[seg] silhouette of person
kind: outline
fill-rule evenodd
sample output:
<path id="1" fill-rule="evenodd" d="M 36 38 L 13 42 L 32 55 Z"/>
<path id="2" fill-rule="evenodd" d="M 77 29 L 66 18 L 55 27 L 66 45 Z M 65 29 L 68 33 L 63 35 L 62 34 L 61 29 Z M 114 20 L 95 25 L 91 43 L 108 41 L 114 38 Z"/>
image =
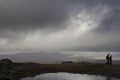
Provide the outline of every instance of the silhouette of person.
<path id="1" fill-rule="evenodd" d="M 112 65 L 112 55 L 110 55 L 109 60 L 109 64 Z"/>
<path id="2" fill-rule="evenodd" d="M 110 53 L 108 53 L 106 57 L 106 62 L 107 60 L 106 64 L 110 64 L 109 63 L 110 58 L 109 60 Z"/>

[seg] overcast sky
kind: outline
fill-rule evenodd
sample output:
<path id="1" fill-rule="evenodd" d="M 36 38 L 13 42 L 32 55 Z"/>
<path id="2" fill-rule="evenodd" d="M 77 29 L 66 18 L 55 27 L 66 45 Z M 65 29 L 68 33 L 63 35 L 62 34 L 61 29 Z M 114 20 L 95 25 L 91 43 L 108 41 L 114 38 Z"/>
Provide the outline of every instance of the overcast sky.
<path id="1" fill-rule="evenodd" d="M 120 0 L 0 0 L 0 52 L 13 51 L 22 51 L 35 50 L 50 51 L 48 50 L 57 51 L 108 51 L 119 52 L 120 50 Z"/>

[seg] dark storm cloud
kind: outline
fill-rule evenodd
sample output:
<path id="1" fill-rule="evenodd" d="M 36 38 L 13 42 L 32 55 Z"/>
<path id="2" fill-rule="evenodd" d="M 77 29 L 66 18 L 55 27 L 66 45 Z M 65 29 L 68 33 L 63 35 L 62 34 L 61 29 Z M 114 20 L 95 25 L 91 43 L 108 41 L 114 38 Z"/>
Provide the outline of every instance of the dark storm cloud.
<path id="1" fill-rule="evenodd" d="M 84 9 L 87 9 L 92 7 L 98 4 L 95 3 L 99 1 L 93 2 L 92 3 L 88 0 L 69 0 L 33 0 L 13 0 L 7 1 L 1 0 L 0 3 L 0 38 L 16 39 L 16 38 L 20 39 L 24 35 L 26 35 L 26 33 L 35 31 L 39 29 L 44 29 L 49 28 L 46 30 L 49 30 L 49 29 L 53 31 L 55 30 L 59 30 L 63 29 L 67 27 L 65 24 L 66 22 L 69 18 L 69 13 L 73 11 L 71 10 L 78 8 L 76 9 L 81 10 L 81 6 L 83 10 Z M 76 7 L 72 9 L 71 7 Z M 83 5 L 84 7 L 84 8 L 82 7 Z M 48 32 L 50 31 L 46 31 Z"/>
<path id="2" fill-rule="evenodd" d="M 120 1 L 107 0 L 91 0 L 93 1 L 87 0 L 33 0 L 16 0 L 4 1 L 2 0 L 0 4 L 0 30 L 27 30 L 43 28 L 50 27 L 54 29 L 54 28 L 58 28 L 58 29 L 66 27 L 58 26 L 59 25 L 64 24 L 65 21 L 68 20 L 69 14 L 69 7 L 77 5 L 76 6 L 76 7 L 86 9 L 88 10 L 92 8 L 98 6 L 96 5 L 103 4 L 109 6 L 112 10 L 112 12 L 108 14 L 110 15 L 106 17 L 105 17 L 102 22 L 99 28 L 102 30 L 117 29 L 119 28 L 120 22 L 119 23 L 120 16 L 120 12 L 119 5 Z"/>
<path id="3" fill-rule="evenodd" d="M 56 0 L 24 0 L 13 0 L 7 1 L 1 0 L 0 3 L 0 39 L 2 38 L 12 40 L 12 41 L 15 40 L 23 38 L 30 32 L 34 32 L 39 29 L 45 29 L 47 28 L 53 30 L 58 30 L 64 28 L 63 26 L 62 28 L 62 24 L 64 24 L 68 17 L 69 10 L 67 9 L 67 5 L 65 5 L 64 1 Z"/>
<path id="4" fill-rule="evenodd" d="M 67 10 L 64 4 L 65 3 L 61 3 L 63 2 L 59 0 L 33 0 L 35 1 L 31 0 L 11 0 L 9 1 L 1 1 L 0 6 L 1 4 L 0 11 L 1 11 L 0 14 L 0 28 L 4 30 L 8 29 L 9 30 L 17 30 L 34 29 L 43 28 L 48 25 L 52 25 L 51 26 L 60 24 L 66 20 L 68 15 L 67 14 L 68 11 Z M 58 26 L 54 27 L 55 28 Z"/>
<path id="5" fill-rule="evenodd" d="M 102 30 L 102 32 L 115 31 L 120 31 L 120 26 L 119 28 L 120 24 L 120 7 L 119 9 L 120 5 L 119 6 L 120 2 L 119 0 L 113 0 L 115 1 L 111 0 L 105 0 L 107 1 L 104 0 L 107 6 L 108 5 L 110 7 L 111 11 L 106 17 L 104 17 L 100 25 L 99 24 L 100 27 L 96 30 L 101 32 Z"/>
<path id="6" fill-rule="evenodd" d="M 105 51 L 120 51 L 119 47 L 120 47 L 119 43 L 120 45 L 120 35 L 119 37 L 120 33 L 120 7 L 119 9 L 120 5 L 119 6 L 120 2 L 119 0 L 113 0 L 115 1 L 111 0 L 106 0 L 106 1 L 104 0 L 106 5 L 108 5 L 111 10 L 111 12 L 109 12 L 109 14 L 105 16 L 102 20 L 100 25 L 95 30 L 95 35 L 96 33 L 101 35 L 96 37 L 104 38 L 104 41 L 102 42 L 107 41 L 108 41 L 106 44 L 100 45 L 95 47 L 95 46 L 92 47 L 87 50 L 102 51 L 102 50 Z M 110 36 L 110 38 L 107 38 L 107 36 Z M 102 37 L 105 35 L 106 35 L 106 37 Z M 109 40 L 110 40 L 112 41 L 109 42 Z"/>
<path id="7" fill-rule="evenodd" d="M 115 31 L 113 30 L 119 31 L 120 29 L 119 24 L 120 26 L 120 10 L 113 10 L 110 14 L 110 16 L 105 18 L 102 22 L 99 28 L 97 29 L 103 32 L 110 31 L 111 30 Z"/>
<path id="8" fill-rule="evenodd" d="M 4 0 L 0 1 L 0 27 L 3 31 L 5 29 L 12 30 L 29 30 L 34 29 L 45 28 L 49 27 L 54 29 L 56 28 L 60 29 L 66 27 L 58 26 L 65 23 L 69 16 L 69 7 L 74 6 L 76 5 L 78 8 L 82 8 L 80 7 L 84 6 L 84 9 L 88 9 L 92 7 L 94 7 L 101 1 L 97 0 L 92 2 L 88 0 L 33 0 L 17 0 L 3 1 Z"/>
<path id="9" fill-rule="evenodd" d="M 41 32 L 42 30 L 44 35 L 44 31 L 49 34 L 49 31 L 53 32 L 55 34 L 54 32 L 60 31 L 64 30 L 70 26 L 67 25 L 67 21 L 69 21 L 70 17 L 70 13 L 76 13 L 73 15 L 75 15 L 78 13 L 76 12 L 81 13 L 86 10 L 88 15 L 87 15 L 89 18 L 89 14 L 99 14 L 99 10 L 94 10 L 97 7 L 102 7 L 100 10 L 105 8 L 107 7 L 111 10 L 107 13 L 108 14 L 101 19 L 103 20 L 100 20 L 100 24 L 94 29 L 89 33 L 90 32 L 86 32 L 86 35 L 82 36 L 83 40 L 81 40 L 81 38 L 81 37 L 76 39 L 80 39 L 79 42 L 78 40 L 74 40 L 69 43 L 74 43 L 78 46 L 73 47 L 69 45 L 68 48 L 63 49 L 65 45 L 65 42 L 59 50 L 80 50 L 91 51 L 89 50 L 98 51 L 104 51 L 108 50 L 115 51 L 119 51 L 120 37 L 119 39 L 120 30 L 120 26 L 119 28 L 120 22 L 120 1 L 118 0 L 11 0 L 7 1 L 3 0 L 0 0 L 0 41 L 1 39 L 5 39 L 9 40 L 9 43 L 15 42 L 16 44 L 18 40 L 22 42 L 21 38 L 22 39 L 26 38 L 28 35 L 36 32 L 40 30 Z M 65 35 L 67 36 L 62 38 L 65 39 L 69 42 L 70 41 L 66 38 L 71 35 Z M 94 18 L 100 18 L 99 15 L 94 15 Z M 96 40 L 92 38 L 97 38 L 97 40 Z M 90 37 L 92 35 L 95 37 Z M 46 42 L 48 41 L 49 43 L 49 40 L 46 40 Z M 54 47 L 53 45 L 53 48 L 56 48 L 56 46 Z M 115 34 L 117 34 L 116 36 L 115 38 Z M 83 41 L 83 43 L 81 42 L 80 41 Z M 39 42 L 42 43 L 42 42 L 43 41 Z M 3 44 L 2 41 L 1 44 Z"/>

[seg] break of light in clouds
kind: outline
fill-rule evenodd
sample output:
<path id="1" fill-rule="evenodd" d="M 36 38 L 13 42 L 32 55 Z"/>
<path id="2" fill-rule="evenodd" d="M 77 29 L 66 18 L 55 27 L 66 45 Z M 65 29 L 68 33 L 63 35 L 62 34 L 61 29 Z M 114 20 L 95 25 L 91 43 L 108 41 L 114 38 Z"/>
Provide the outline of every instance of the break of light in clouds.
<path id="1" fill-rule="evenodd" d="M 0 51 L 19 51 L 36 50 L 40 50 L 67 51 L 120 51 L 119 49 L 120 45 L 119 46 L 120 40 L 120 26 L 119 28 L 120 22 L 120 8 L 119 10 L 120 4 L 119 6 L 120 1 L 107 0 L 11 0 L 7 1 L 3 0 L 0 0 L 0 12 L 1 10 L 0 17 Z"/>
<path id="2" fill-rule="evenodd" d="M 74 60 L 75 59 L 79 59 L 83 58 L 84 60 L 84 58 L 93 59 L 100 60 L 104 60 L 106 56 L 106 53 L 110 53 L 108 52 L 89 52 L 91 51 L 87 52 L 88 51 L 84 52 L 78 52 L 74 51 L 76 52 L 72 51 L 74 52 L 71 51 L 71 52 L 64 53 L 66 52 L 62 53 L 64 54 L 69 54 L 69 57 Z M 112 55 L 114 60 L 120 60 L 120 56 L 119 52 L 111 52 L 110 54 Z"/>

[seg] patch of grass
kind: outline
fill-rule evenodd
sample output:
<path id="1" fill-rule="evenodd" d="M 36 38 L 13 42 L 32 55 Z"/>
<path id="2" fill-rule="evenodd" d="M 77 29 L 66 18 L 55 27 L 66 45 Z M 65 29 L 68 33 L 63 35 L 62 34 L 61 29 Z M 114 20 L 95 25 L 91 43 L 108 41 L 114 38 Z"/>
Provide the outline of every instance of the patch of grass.
<path id="1" fill-rule="evenodd" d="M 33 64 L 29 63 L 26 63 L 22 64 L 17 64 L 20 66 L 17 66 L 22 68 L 18 69 L 19 74 L 17 74 L 17 76 L 22 77 L 33 76 L 44 73 L 48 73 L 59 72 L 66 72 L 75 73 L 88 74 L 103 75 L 107 75 L 105 76 L 110 75 L 112 77 L 116 77 L 120 78 L 120 65 L 114 65 L 110 66 L 112 65 L 98 64 L 88 64 L 90 65 L 86 64 L 43 64 L 31 63 Z"/>

